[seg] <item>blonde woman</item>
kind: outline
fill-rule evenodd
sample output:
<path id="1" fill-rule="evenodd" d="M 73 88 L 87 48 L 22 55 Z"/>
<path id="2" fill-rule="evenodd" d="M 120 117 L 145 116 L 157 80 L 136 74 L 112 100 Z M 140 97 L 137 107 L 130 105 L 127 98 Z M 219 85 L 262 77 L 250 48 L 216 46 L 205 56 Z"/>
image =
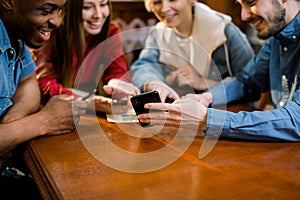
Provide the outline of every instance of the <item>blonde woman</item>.
<path id="1" fill-rule="evenodd" d="M 231 21 L 231 17 L 213 10 L 207 6 L 194 0 L 145 0 L 145 5 L 148 11 L 153 12 L 160 22 L 149 32 L 147 40 L 138 60 L 131 66 L 133 82 L 142 90 L 147 91 L 157 90 L 160 94 L 162 100 L 169 98 L 176 100 L 181 96 L 175 90 L 175 88 L 184 90 L 187 86 L 192 89 L 184 93 L 189 93 L 200 92 L 211 87 L 226 77 L 233 76 L 243 68 L 249 59 L 254 56 L 253 50 L 245 36 Z"/>

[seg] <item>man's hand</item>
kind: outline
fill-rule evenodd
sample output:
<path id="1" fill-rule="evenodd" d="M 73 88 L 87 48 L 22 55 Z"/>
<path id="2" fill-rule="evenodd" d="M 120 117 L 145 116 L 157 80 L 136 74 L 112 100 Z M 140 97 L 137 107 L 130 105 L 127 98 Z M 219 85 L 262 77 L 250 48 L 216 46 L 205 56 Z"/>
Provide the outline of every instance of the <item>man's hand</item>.
<path id="1" fill-rule="evenodd" d="M 165 103 L 149 103 L 145 105 L 145 108 L 152 109 L 157 109 L 163 112 L 155 112 L 142 114 L 137 117 L 142 121 L 140 122 L 149 123 L 153 125 L 158 125 L 178 127 L 182 127 L 190 129 L 196 129 L 205 130 L 206 126 L 207 111 L 207 107 L 203 103 L 207 104 L 207 100 L 201 100 L 197 99 L 197 95 L 188 95 L 177 101 L 171 104 Z"/>
<path id="2" fill-rule="evenodd" d="M 48 134 L 59 134 L 68 132 L 73 131 L 80 118 L 80 116 L 85 114 L 88 104 L 86 101 L 73 101 L 73 97 L 66 95 L 59 95 L 57 96 L 53 96 L 48 102 L 41 112 L 45 119 L 46 131 L 42 131 Z"/>
<path id="3" fill-rule="evenodd" d="M 207 93 L 197 94 L 196 97 L 197 101 L 207 107 L 212 103 L 213 99 L 213 97 L 211 93 L 209 92 L 205 92 Z"/>

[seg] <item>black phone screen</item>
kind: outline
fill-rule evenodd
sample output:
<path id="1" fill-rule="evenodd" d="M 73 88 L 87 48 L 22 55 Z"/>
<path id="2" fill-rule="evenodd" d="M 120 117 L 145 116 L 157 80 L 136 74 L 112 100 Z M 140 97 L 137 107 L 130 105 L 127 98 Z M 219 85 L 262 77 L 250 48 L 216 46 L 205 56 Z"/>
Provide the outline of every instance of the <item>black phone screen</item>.
<path id="1" fill-rule="evenodd" d="M 161 100 L 158 92 L 156 91 L 149 91 L 151 92 L 147 92 L 136 95 L 132 97 L 131 98 L 130 100 L 135 111 L 137 116 L 138 115 L 144 113 L 149 113 L 149 109 L 145 109 L 144 106 L 146 103 L 161 102 Z M 140 121 L 141 126 L 146 126 L 149 124 L 147 123 L 141 123 Z M 151 112 L 155 112 L 155 110 L 151 110 Z"/>

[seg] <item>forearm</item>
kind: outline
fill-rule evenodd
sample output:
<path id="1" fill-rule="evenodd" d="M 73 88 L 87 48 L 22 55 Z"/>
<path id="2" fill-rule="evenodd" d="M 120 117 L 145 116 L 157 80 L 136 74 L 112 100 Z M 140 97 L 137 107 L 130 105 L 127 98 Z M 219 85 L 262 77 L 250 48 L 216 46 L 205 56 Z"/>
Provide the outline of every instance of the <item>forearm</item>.
<path id="1" fill-rule="evenodd" d="M 213 97 L 213 101 L 212 106 L 217 105 L 226 104 L 235 100 L 237 100 L 241 99 L 244 95 L 244 87 L 243 83 L 239 81 L 235 78 L 228 78 L 224 80 L 219 84 L 210 89 L 209 90 Z"/>
<path id="2" fill-rule="evenodd" d="M 300 141 L 300 130 L 299 111 L 300 105 L 294 102 L 290 102 L 285 108 L 263 111 L 247 112 L 243 111 L 236 113 L 225 111 L 213 109 L 209 109 L 208 112 L 207 128 L 206 133 L 209 134 L 220 135 L 224 137 L 232 138 L 245 139 L 267 141 Z"/>
<path id="3" fill-rule="evenodd" d="M 164 73 L 161 69 L 157 64 L 146 63 L 142 63 L 138 68 L 134 68 L 132 72 L 132 80 L 134 84 L 135 85 L 140 89 L 142 89 L 144 85 L 148 82 L 152 80 L 159 80 L 163 82 L 164 82 Z"/>
<path id="4" fill-rule="evenodd" d="M 34 114 L 24 117 L 20 119 L 8 122 L 3 122 L 0 126 L 0 153 L 2 154 L 9 151 L 15 147 L 20 144 L 36 137 L 41 136 L 46 134 L 49 135 L 67 133 L 73 131 L 77 122 L 78 122 L 80 115 L 84 115 L 87 108 L 87 101 L 73 101 L 71 96 L 63 95 L 60 96 L 52 97 L 42 110 Z"/>
<path id="5" fill-rule="evenodd" d="M 8 111 L 2 120 L 3 122 L 7 122 L 16 120 L 22 118 L 35 112 L 39 109 L 40 101 L 40 93 L 39 89 L 38 84 L 35 78 L 35 74 L 32 74 L 23 81 L 20 81 L 20 82 L 17 89 L 15 94 L 12 99 L 13 105 Z"/>
<path id="6" fill-rule="evenodd" d="M 45 125 L 46 118 L 41 116 L 41 113 L 37 113 L 17 120 L 5 123 L 0 124 L 0 155 L 2 155 L 7 152 L 13 149 L 20 144 L 33 138 L 43 135 L 48 131 L 46 126 Z"/>
<path id="7" fill-rule="evenodd" d="M 145 43 L 145 47 L 144 48 L 140 54 L 139 59 L 135 61 L 131 67 L 132 77 L 132 82 L 140 89 L 142 89 L 143 85 L 147 82 L 152 79 L 157 79 L 163 81 L 164 81 L 165 77 L 162 67 L 166 67 L 161 63 L 159 61 L 159 57 L 160 51 L 156 43 L 156 35 L 155 31 L 150 31 Z"/>

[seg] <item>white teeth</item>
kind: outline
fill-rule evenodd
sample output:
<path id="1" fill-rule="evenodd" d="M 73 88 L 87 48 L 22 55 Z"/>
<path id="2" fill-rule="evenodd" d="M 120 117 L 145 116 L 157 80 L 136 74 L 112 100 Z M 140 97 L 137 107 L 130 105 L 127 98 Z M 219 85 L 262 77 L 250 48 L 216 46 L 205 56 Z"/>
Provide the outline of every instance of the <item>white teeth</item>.
<path id="1" fill-rule="evenodd" d="M 256 20 L 253 24 L 255 26 L 256 26 L 262 22 L 264 20 L 261 19 Z"/>
<path id="2" fill-rule="evenodd" d="M 96 26 L 98 26 L 102 23 L 98 22 L 90 22 L 91 25 Z"/>
<path id="3" fill-rule="evenodd" d="M 51 33 L 49 32 L 47 32 L 41 31 L 42 34 L 46 36 L 47 36 Z"/>

